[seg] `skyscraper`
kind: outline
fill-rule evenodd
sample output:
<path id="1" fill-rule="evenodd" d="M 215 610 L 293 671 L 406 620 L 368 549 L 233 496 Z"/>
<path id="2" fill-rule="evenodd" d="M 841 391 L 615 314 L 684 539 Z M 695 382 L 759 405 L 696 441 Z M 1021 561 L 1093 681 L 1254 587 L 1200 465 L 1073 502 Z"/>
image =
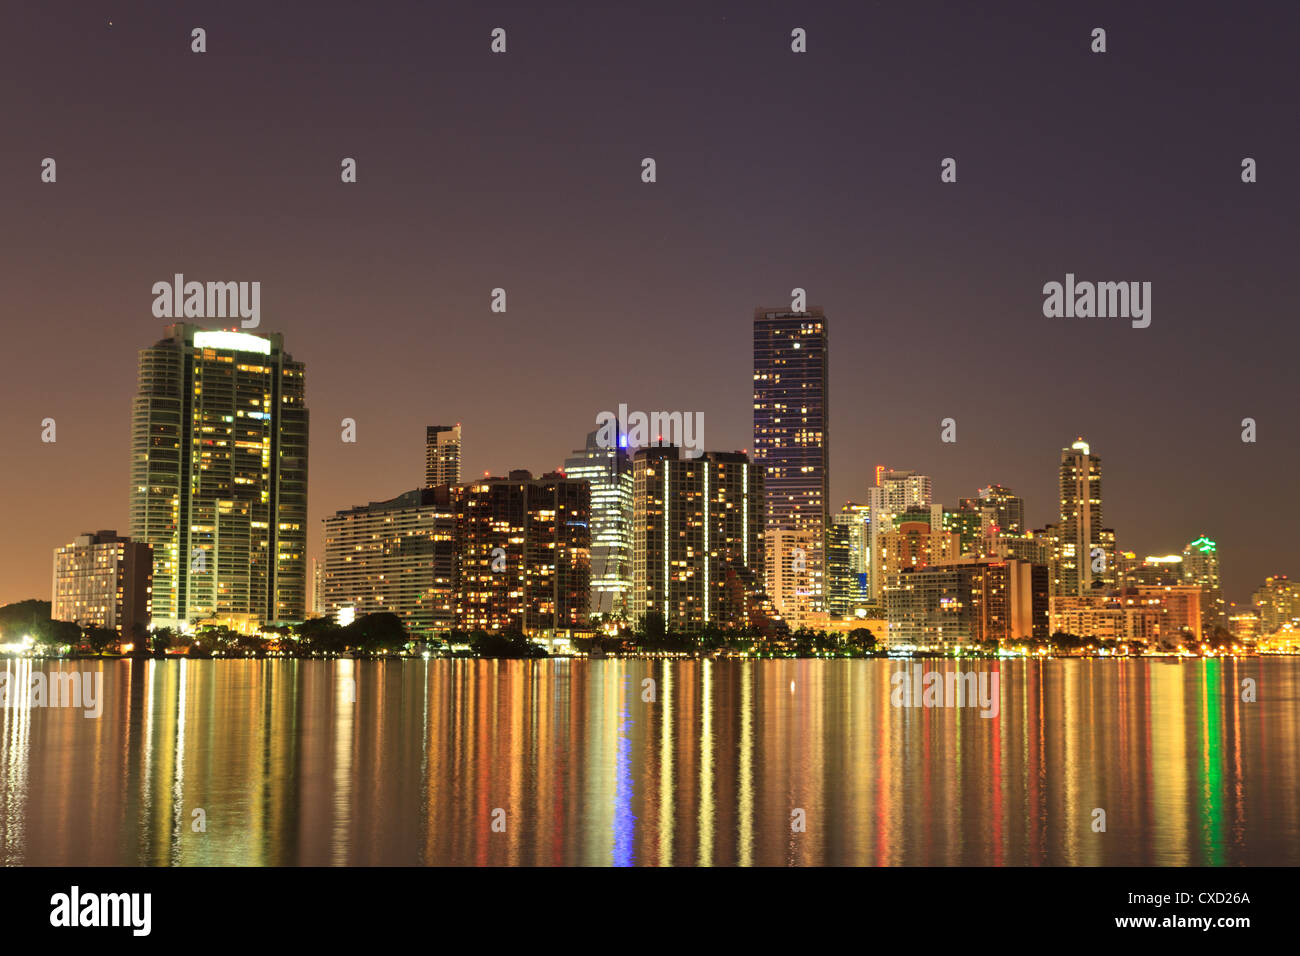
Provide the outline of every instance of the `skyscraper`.
<path id="1" fill-rule="evenodd" d="M 1024 501 L 1004 486 L 994 484 L 978 490 L 978 497 L 960 499 L 959 505 L 960 509 L 981 513 L 987 520 L 985 525 L 996 526 L 997 532 L 992 531 L 991 527 L 984 527 L 983 533 L 1021 534 L 1025 530 L 1024 519 Z"/>
<path id="2" fill-rule="evenodd" d="M 653 611 L 663 615 L 668 626 L 693 626 L 712 621 L 724 626 L 746 623 L 749 611 L 748 598 L 763 588 L 763 471 L 743 453 L 706 452 L 699 458 L 681 457 L 676 446 L 656 446 L 638 450 L 633 460 L 633 582 L 631 609 L 634 621 Z"/>
<path id="3" fill-rule="evenodd" d="M 1202 590 L 1201 610 L 1203 632 L 1208 635 L 1217 627 L 1226 627 L 1227 623 L 1225 602 L 1221 590 L 1219 563 L 1216 543 L 1204 534 L 1186 546 L 1183 552 L 1182 569 L 1183 579 L 1186 583 L 1199 585 Z"/>
<path id="4" fill-rule="evenodd" d="M 807 613 L 819 613 L 825 609 L 824 580 L 829 474 L 828 338 L 825 317 L 821 308 L 801 312 L 759 308 L 754 315 L 754 463 L 763 469 L 765 489 L 765 528 L 811 532 L 814 548 L 806 557 L 810 584 Z"/>
<path id="5" fill-rule="evenodd" d="M 450 489 L 455 513 L 456 581 L 456 625 L 465 631 L 519 629 L 532 638 L 570 638 L 586 628 L 590 595 L 590 488 L 587 481 L 550 473 L 535 479 L 528 470 L 514 470 L 506 477 L 488 477 Z"/>
<path id="6" fill-rule="evenodd" d="M 575 451 L 566 461 L 564 473 L 567 478 L 587 481 L 591 490 L 591 589 L 590 613 L 608 615 L 627 611 L 627 597 L 632 585 L 631 543 L 633 478 L 630 458 L 622 447 L 603 448 L 598 440 L 599 430 L 588 434 L 584 449 Z"/>
<path id="7" fill-rule="evenodd" d="M 905 470 L 892 470 L 879 466 L 876 470 L 876 484 L 868 488 L 867 505 L 869 528 L 868 564 L 869 568 L 868 580 L 872 602 L 880 603 L 884 581 L 882 561 L 882 535 L 895 529 L 895 519 L 914 507 L 929 509 L 932 503 L 932 486 L 930 477 Z"/>
<path id="8" fill-rule="evenodd" d="M 131 538 L 153 549 L 153 616 L 156 625 L 182 626 L 199 619 L 248 630 L 264 622 L 299 621 L 306 615 L 306 545 L 308 412 L 305 406 L 304 367 L 283 350 L 282 335 L 204 330 L 185 322 L 168 326 L 166 337 L 139 353 L 138 386 L 133 408 L 130 519 Z"/>
<path id="9" fill-rule="evenodd" d="M 852 617 L 860 609 L 865 608 L 870 597 L 868 582 L 870 543 L 869 508 L 861 504 L 849 502 L 842 507 L 839 513 L 831 515 L 828 533 L 826 580 L 827 608 L 832 617 Z"/>
<path id="10" fill-rule="evenodd" d="M 1060 460 L 1060 522 L 1059 569 L 1061 593 L 1065 595 L 1082 595 L 1092 591 L 1095 577 L 1099 584 L 1106 576 L 1104 571 L 1094 572 L 1099 557 L 1105 557 L 1102 530 L 1102 495 L 1100 458 L 1091 453 L 1089 445 L 1080 437 L 1068 448 L 1062 449 Z M 1113 576 L 1114 554 L 1107 566 Z M 1102 549 L 1095 555 L 1094 549 Z"/>
<path id="11" fill-rule="evenodd" d="M 1259 618 L 1259 636 L 1268 637 L 1284 629 L 1300 625 L 1300 586 L 1289 580 L 1287 575 L 1278 574 L 1267 577 L 1263 585 L 1252 593 L 1251 603 Z"/>
<path id="12" fill-rule="evenodd" d="M 451 426 L 434 425 L 426 427 L 426 451 L 425 488 L 431 488 L 440 485 L 460 484 L 461 478 L 461 424 Z"/>

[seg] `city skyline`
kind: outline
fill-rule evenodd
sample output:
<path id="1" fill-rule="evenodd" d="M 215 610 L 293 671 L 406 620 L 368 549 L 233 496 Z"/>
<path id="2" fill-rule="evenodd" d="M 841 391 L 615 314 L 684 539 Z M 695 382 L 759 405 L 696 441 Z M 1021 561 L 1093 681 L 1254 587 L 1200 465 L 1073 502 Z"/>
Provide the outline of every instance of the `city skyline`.
<path id="1" fill-rule="evenodd" d="M 0 857 L 18 935 L 189 939 L 208 886 L 238 871 L 277 915 L 224 914 L 217 934 L 262 939 L 349 935 L 307 911 L 418 867 L 437 884 L 472 867 L 559 875 L 544 904 L 604 900 L 563 880 L 609 881 L 611 867 L 763 869 L 778 882 L 800 867 L 867 869 L 909 927 L 978 880 L 1018 907 L 1020 936 L 1115 939 L 1156 927 L 1243 941 L 1286 924 L 1276 869 L 1300 863 L 1300 421 L 1294 412 L 1300 338 L 1297 2 L 777 2 L 429 4 L 423 0 L 105 4 L 70 0 L 7 10 L 0 188 L 0 529 Z M 410 889 L 358 898 L 357 935 L 429 920 L 401 914 Z M 494 892 L 468 907 L 499 918 L 533 899 Z"/>
<path id="2" fill-rule="evenodd" d="M 306 362 L 293 362 L 286 346 L 282 345 L 283 336 L 279 333 L 256 329 L 242 332 L 237 325 L 223 329 L 216 327 L 183 323 L 179 323 L 166 327 L 164 337 L 153 346 L 140 349 L 141 361 L 171 339 L 189 337 L 206 332 L 217 333 L 206 338 L 209 345 L 232 347 L 234 339 L 230 338 L 230 332 L 262 338 L 267 341 L 271 353 L 278 356 L 283 354 L 289 366 L 295 370 L 298 378 L 303 378 Z M 1194 538 L 1199 535 L 1205 535 L 1206 529 L 1198 527 L 1188 529 L 1184 542 L 1170 542 L 1168 546 L 1151 548 L 1137 548 L 1130 545 L 1122 531 L 1106 539 L 1109 543 L 1106 549 L 1108 564 L 1114 566 L 1117 558 L 1127 552 L 1135 553 L 1139 561 L 1144 557 L 1179 551 L 1195 543 Z M 424 426 L 425 437 L 420 446 L 423 454 L 421 465 L 424 483 L 415 482 L 420 487 L 433 487 L 428 484 L 430 473 L 430 449 L 439 442 L 439 435 L 454 434 L 455 447 L 455 467 L 458 472 L 461 462 L 461 424 L 453 426 Z M 895 475 L 899 475 L 898 481 L 924 481 L 926 493 L 930 493 L 934 477 L 929 475 L 920 475 L 910 479 L 905 476 L 916 475 L 915 471 L 894 469 L 878 464 L 873 471 L 872 480 L 861 488 L 862 493 L 857 500 L 851 498 L 843 504 L 862 506 L 862 502 L 877 493 L 869 490 L 878 486 L 873 483 L 883 477 L 888 479 Z M 1072 443 L 1060 450 L 1061 459 L 1058 470 L 1061 497 L 1060 502 L 1064 507 L 1066 491 L 1066 477 L 1070 472 L 1070 455 L 1081 455 L 1088 460 L 1091 449 L 1083 436 L 1076 436 Z M 1267 578 L 1279 575 L 1286 578 L 1293 572 L 1283 567 L 1268 572 L 1258 580 L 1245 582 L 1240 595 L 1233 595 L 1224 587 L 1225 600 L 1233 602 L 1239 607 L 1248 607 L 1251 595 Z M 1048 520 L 1038 521 L 1026 519 L 1024 531 L 1028 531 L 1036 527 L 1041 531 L 1046 530 L 1050 533 L 1061 525 L 1064 514 L 1059 511 Z M 307 568 L 324 558 L 325 543 L 323 539 L 316 547 L 309 545 L 302 575 L 306 582 Z M 355 503 L 350 505 L 339 505 L 330 507 L 322 518 L 322 523 L 334 514 L 365 506 Z M 546 471 L 563 471 L 566 464 L 571 463 L 575 460 L 571 451 L 559 457 L 562 463 Z M 485 472 L 482 477 L 500 478 L 521 469 L 510 467 L 494 472 Z M 386 488 L 381 491 L 373 490 L 367 499 L 371 504 L 384 501 L 382 494 L 389 492 Z M 28 594 L 22 597 L 0 598 L 0 604 L 33 597 L 44 599 L 43 595 Z M 972 496 L 954 498 L 951 507 L 956 508 L 963 507 L 966 502 L 973 500 Z M 803 314 L 822 322 L 822 310 L 819 308 Z M 950 506 L 936 495 L 931 495 L 935 507 L 944 504 L 946 510 Z M 1037 510 L 1031 502 L 1023 507 L 1026 514 L 1033 515 Z M 308 523 L 309 539 L 314 538 L 317 530 L 309 519 Z M 1004 478 L 996 480 L 990 479 L 988 485 L 993 488 L 999 488 Z M 587 444 L 591 445 L 598 431 L 592 431 L 587 433 Z M 312 501 L 313 495 L 307 495 L 313 513 L 319 508 L 318 504 Z M 468 483 L 479 479 L 467 475 L 461 477 L 461 483 Z M 155 615 L 162 622 L 169 620 L 155 609 Z M 1071 585 L 1066 590 L 1071 593 L 1082 588 Z M 147 537 L 141 536 L 138 540 L 146 544 L 150 543 Z M 1090 458 L 1095 464 L 1100 458 L 1094 453 Z M 310 595 L 306 595 L 305 602 L 309 608 L 311 602 Z M 756 309 L 756 315 L 772 310 Z M 303 588 L 310 590 L 312 583 L 307 581 Z M 769 525 L 767 531 L 775 530 L 777 526 Z M 989 488 L 976 488 L 977 494 Z M 598 413 L 593 420 L 599 423 L 600 417 Z M 653 447 L 657 442 L 652 442 L 644 447 Z M 637 451 L 636 447 L 629 447 L 627 451 Z M 596 612 L 597 605 L 593 604 L 592 613 Z M 1107 579 L 1113 578 L 1113 573 L 1107 575 Z M 663 439 L 663 444 L 668 444 L 667 439 Z M 221 335 L 228 336 L 219 341 Z M 141 400 L 137 394 L 136 403 Z M 414 439 L 410 444 L 415 447 Z M 620 423 L 620 429 L 626 423 Z"/>
<path id="3" fill-rule="evenodd" d="M 400 5 L 357 27 L 346 9 L 323 3 L 305 26 L 236 3 L 204 16 L 211 43 L 205 58 L 188 54 L 189 12 L 113 20 L 88 7 L 72 36 L 65 16 L 37 8 L 16 11 L 13 31 L 29 38 L 0 68 L 14 85 L 40 74 L 49 96 L 15 105 L 16 146 L 0 159 L 12 239 L 4 299 L 10 364 L 0 385 L 7 553 L 0 563 L 0 602 L 48 595 L 49 554 L 88 529 L 130 527 L 124 495 L 134 352 L 160 335 L 151 286 L 170 276 L 261 281 L 261 330 L 278 331 L 308 370 L 313 426 L 307 556 L 322 557 L 322 519 L 341 508 L 401 494 L 422 484 L 421 435 L 430 422 L 465 422 L 464 476 L 559 468 L 606 407 L 702 411 L 710 449 L 752 449 L 750 324 L 755 305 L 779 305 L 798 286 L 837 323 L 831 373 L 836 434 L 829 511 L 861 498 L 877 463 L 934 476 L 934 500 L 952 504 L 995 482 L 1025 498 L 1028 528 L 1057 518 L 1055 451 L 1082 434 L 1106 457 L 1106 518 L 1122 550 L 1163 555 L 1206 533 L 1220 544 L 1224 596 L 1240 604 L 1270 574 L 1297 574 L 1291 494 L 1300 459 L 1289 384 L 1296 344 L 1292 217 L 1297 187 L 1284 172 L 1298 133 L 1276 119 L 1291 90 L 1286 33 L 1225 17 L 1207 50 L 1204 27 L 1146 10 L 1102 9 L 1113 47 L 1103 58 L 1087 50 L 1088 21 L 1026 7 L 1016 15 L 808 9 L 809 55 L 787 55 L 792 13 L 774 10 L 643 15 L 592 9 L 573 32 L 525 5 L 503 9 L 511 52 L 491 61 L 477 15 Z M 1042 285 L 1068 274 L 1152 282 L 1152 325 L 1043 316 Z M 157 145 L 156 116 L 174 117 L 166 164 L 138 162 Z M 978 87 L 954 87 L 947 63 L 978 55 Z M 110 128 L 84 92 L 89 82 L 120 107 Z M 333 55 L 344 62 L 308 90 L 302 77 Z M 358 183 L 338 182 L 342 157 L 358 158 Z M 1259 159 L 1259 182 L 1240 182 L 1242 156 Z M 343 417 L 359 423 L 355 446 L 336 440 Z M 754 150 L 783 130 L 800 148 Z M 58 183 L 40 182 L 39 160 L 59 160 Z M 680 72 L 664 75 L 663 50 L 681 50 Z M 657 182 L 640 182 L 642 157 L 658 159 Z M 439 60 L 423 55 L 432 34 L 448 38 Z M 1244 417 L 1258 421 L 1258 443 L 1239 440 Z M 940 442 L 940 421 L 956 419 L 957 443 Z M 954 156 L 957 182 L 940 182 L 940 161 Z M 43 419 L 58 421 L 58 442 L 40 442 Z M 508 312 L 490 311 L 494 288 L 508 291 Z M 420 63 L 416 83 L 394 63 Z M 459 149 L 444 149 L 444 128 L 454 129 Z M 196 177 L 222 155 L 219 176 Z"/>

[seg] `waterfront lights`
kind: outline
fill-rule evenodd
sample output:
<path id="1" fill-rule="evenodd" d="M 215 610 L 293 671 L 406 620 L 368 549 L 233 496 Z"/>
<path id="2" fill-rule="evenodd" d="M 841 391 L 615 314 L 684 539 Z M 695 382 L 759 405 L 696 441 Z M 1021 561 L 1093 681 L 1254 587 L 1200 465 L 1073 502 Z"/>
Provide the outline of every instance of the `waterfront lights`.
<path id="1" fill-rule="evenodd" d="M 0 652 L 18 654 L 26 653 L 35 645 L 35 639 L 30 635 L 24 635 L 19 641 L 4 644 L 0 644 Z"/>

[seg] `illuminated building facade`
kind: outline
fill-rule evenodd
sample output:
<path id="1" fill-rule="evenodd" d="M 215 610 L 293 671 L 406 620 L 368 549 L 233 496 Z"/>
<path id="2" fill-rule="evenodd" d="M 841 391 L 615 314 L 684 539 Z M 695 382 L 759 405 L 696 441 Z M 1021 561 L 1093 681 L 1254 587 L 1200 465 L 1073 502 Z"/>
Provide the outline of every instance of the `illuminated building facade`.
<path id="1" fill-rule="evenodd" d="M 585 448 L 575 452 L 566 461 L 564 471 L 565 477 L 588 482 L 591 490 L 591 586 L 590 613 L 608 616 L 627 613 L 627 603 L 632 584 L 632 504 L 633 480 L 630 456 L 622 447 L 602 448 L 598 440 L 599 431 L 593 431 L 587 437 Z"/>
<path id="2" fill-rule="evenodd" d="M 1023 533 L 1026 527 L 1024 521 L 1024 500 L 1004 486 L 994 484 L 978 490 L 977 497 L 960 499 L 959 508 L 963 511 L 970 511 L 980 514 L 982 518 L 981 532 L 985 534 L 990 532 L 1017 535 Z"/>
<path id="3" fill-rule="evenodd" d="M 769 528 L 764 535 L 764 579 L 766 592 L 775 610 L 790 628 L 812 627 L 826 623 L 826 613 L 815 610 L 812 599 L 815 587 L 813 572 L 808 560 L 817 545 L 817 537 L 813 531 Z"/>
<path id="4" fill-rule="evenodd" d="M 1118 583 L 1117 557 L 1113 530 L 1103 528 L 1101 469 L 1099 457 L 1091 453 L 1089 444 L 1080 437 L 1068 448 L 1062 450 L 1059 469 L 1060 513 L 1058 548 L 1056 555 L 1059 594 L 1065 595 L 1084 595 L 1095 589 L 1113 587 Z"/>
<path id="5" fill-rule="evenodd" d="M 812 548 L 808 555 L 812 590 L 808 597 L 811 614 L 825 611 L 825 551 L 829 489 L 829 430 L 828 339 L 826 320 L 821 308 L 798 313 L 785 310 L 757 309 L 754 314 L 754 371 L 753 376 L 754 464 L 762 468 L 765 491 L 764 529 L 785 529 L 812 533 Z"/>
<path id="6" fill-rule="evenodd" d="M 248 631 L 266 622 L 300 621 L 305 617 L 307 593 L 306 543 L 308 423 L 304 386 L 304 367 L 283 350 L 282 335 L 205 330 L 186 323 L 169 325 L 165 338 L 139 353 L 138 389 L 133 405 L 130 516 L 130 538 L 152 547 L 154 624 L 175 627 L 209 621 Z"/>
<path id="7" fill-rule="evenodd" d="M 1049 608 L 1044 571 L 1014 559 L 985 561 L 969 560 L 907 570 L 886 576 L 883 601 L 887 623 L 887 643 L 893 649 L 944 650 L 990 641 L 1009 642 L 1046 638 Z"/>
<path id="8" fill-rule="evenodd" d="M 762 469 L 743 453 L 706 452 L 698 458 L 680 457 L 678 448 L 661 446 L 641 449 L 633 458 L 633 584 L 630 610 L 635 621 L 652 611 L 661 613 L 669 627 L 687 627 L 713 622 L 725 627 L 749 623 L 750 597 L 762 586 L 764 563 L 764 489 Z"/>
<path id="9" fill-rule="evenodd" d="M 849 502 L 842 507 L 840 512 L 831 516 L 827 547 L 827 606 L 832 618 L 863 617 L 870 602 L 869 573 L 870 537 L 870 510 L 865 504 Z"/>
<path id="10" fill-rule="evenodd" d="M 1259 618 L 1258 633 L 1260 637 L 1268 637 L 1286 628 L 1300 625 L 1300 588 L 1285 575 L 1275 575 L 1267 578 L 1262 586 L 1252 594 L 1252 606 Z"/>
<path id="11" fill-rule="evenodd" d="M 451 629 L 455 623 L 455 519 L 448 485 L 430 489 L 417 489 L 390 500 L 344 510 L 324 519 L 323 613 L 336 619 L 349 608 L 354 619 L 373 613 L 395 613 L 411 634 L 429 634 Z"/>
<path id="12" fill-rule="evenodd" d="M 425 488 L 433 488 L 440 485 L 453 485 L 461 482 L 461 424 L 452 426 L 435 425 L 426 427 L 426 447 Z"/>
<path id="13" fill-rule="evenodd" d="M 879 603 L 886 574 L 882 562 L 883 548 L 882 535 L 895 529 L 896 519 L 911 509 L 924 508 L 927 512 L 932 504 L 932 489 L 931 478 L 912 471 L 887 469 L 878 465 L 875 474 L 876 484 L 868 488 L 867 505 L 869 528 L 868 560 L 869 566 L 869 584 L 872 600 Z"/>
<path id="14" fill-rule="evenodd" d="M 983 539 L 977 546 L 978 557 L 993 557 L 1014 558 L 1050 569 L 1052 548 L 1048 539 L 1030 532 L 1023 534 L 1004 534 L 992 535 Z"/>
<path id="15" fill-rule="evenodd" d="M 515 470 L 506 477 L 488 477 L 450 489 L 455 518 L 456 589 L 456 626 L 463 630 L 521 630 L 526 636 L 548 640 L 569 638 L 587 629 L 590 594 L 591 490 L 587 481 L 553 473 L 534 478 L 528 470 Z"/>
<path id="16" fill-rule="evenodd" d="M 1227 627 L 1226 605 L 1221 586 L 1217 543 L 1202 534 L 1185 547 L 1182 556 L 1182 575 L 1185 583 L 1198 585 L 1202 591 L 1202 628 L 1208 636 L 1216 628 Z"/>
<path id="17" fill-rule="evenodd" d="M 879 537 L 880 564 L 885 578 L 912 569 L 955 562 L 962 557 L 959 534 L 934 530 L 928 521 L 900 520 L 896 530 L 886 532 Z"/>
<path id="18" fill-rule="evenodd" d="M 152 552 L 148 545 L 118 536 L 114 530 L 80 534 L 71 544 L 55 549 L 51 610 L 51 619 L 116 630 L 121 638 L 128 640 L 148 626 L 151 616 Z"/>
<path id="19" fill-rule="evenodd" d="M 1143 643 L 1153 649 L 1171 650 L 1202 639 L 1200 588 L 1194 585 L 1142 585 L 1109 592 L 1075 596 L 1052 596 L 1050 604 L 1052 633 L 1063 632 L 1080 638 Z"/>

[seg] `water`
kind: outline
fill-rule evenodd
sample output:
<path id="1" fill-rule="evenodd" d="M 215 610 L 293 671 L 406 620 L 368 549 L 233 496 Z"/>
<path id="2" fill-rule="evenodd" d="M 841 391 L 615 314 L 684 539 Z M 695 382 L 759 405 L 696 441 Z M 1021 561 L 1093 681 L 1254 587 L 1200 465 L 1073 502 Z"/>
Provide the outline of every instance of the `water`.
<path id="1" fill-rule="evenodd" d="M 1001 712 L 993 719 L 967 708 L 892 707 L 890 675 L 910 663 L 883 660 L 695 661 L 91 661 L 55 663 L 0 660 L 12 688 L 30 680 L 30 669 L 102 672 L 103 714 L 88 720 L 80 709 L 0 709 L 0 864 L 360 865 L 1220 865 L 1300 863 L 1300 659 L 911 663 L 929 669 L 999 670 Z M 1241 701 L 1242 678 L 1258 681 L 1258 702 Z M 655 702 L 642 701 L 646 677 L 654 679 Z M 1096 808 L 1105 810 L 1105 832 L 1093 831 Z M 800 809 L 806 830 L 793 831 Z"/>

